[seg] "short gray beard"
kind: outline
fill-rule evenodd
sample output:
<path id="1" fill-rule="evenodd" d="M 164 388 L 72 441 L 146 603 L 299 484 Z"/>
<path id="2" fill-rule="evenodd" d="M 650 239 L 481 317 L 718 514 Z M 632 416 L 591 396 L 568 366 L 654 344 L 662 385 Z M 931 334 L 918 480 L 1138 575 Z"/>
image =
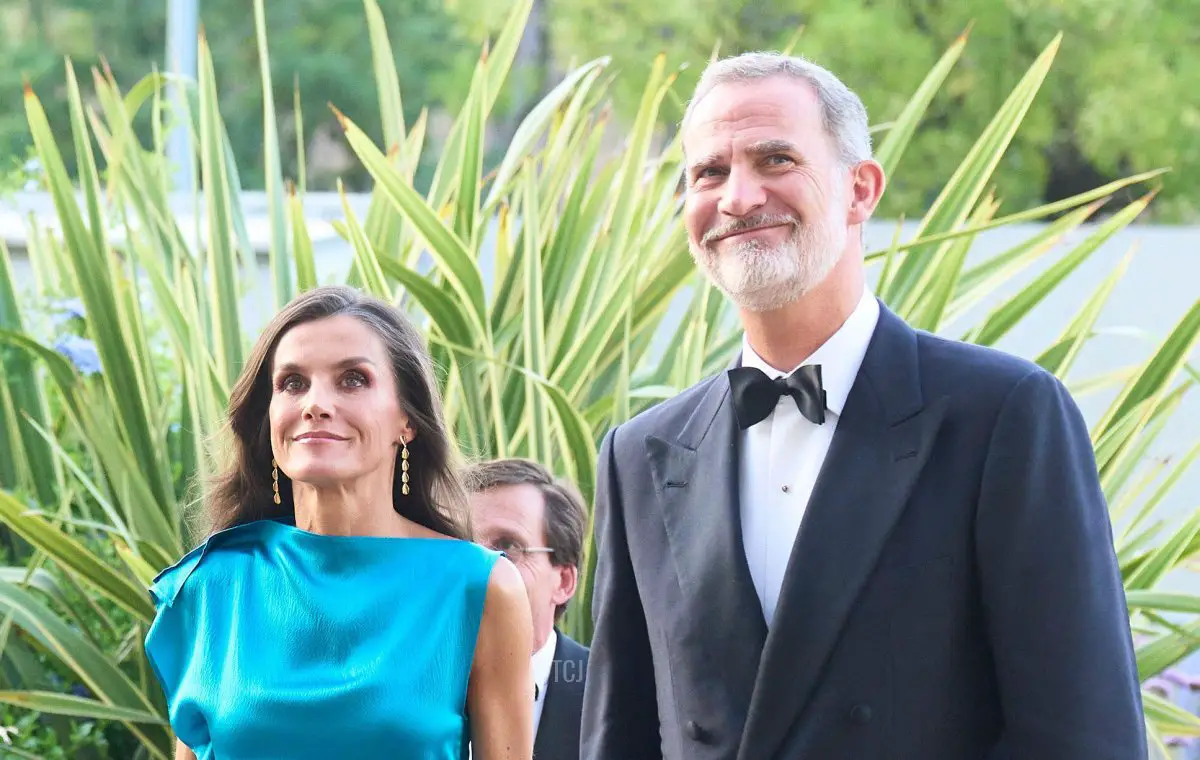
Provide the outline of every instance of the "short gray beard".
<path id="1" fill-rule="evenodd" d="M 689 244 L 693 258 L 713 283 L 742 310 L 759 313 L 778 309 L 795 301 L 823 282 L 842 256 L 847 236 L 846 227 L 832 222 L 830 211 L 838 206 L 834 202 L 823 218 L 811 224 L 804 224 L 794 217 L 774 215 L 749 218 L 709 231 L 699 245 Z M 791 224 L 791 232 L 787 240 L 777 246 L 765 246 L 754 240 L 740 243 L 719 255 L 711 238 L 739 229 L 783 223 Z"/>

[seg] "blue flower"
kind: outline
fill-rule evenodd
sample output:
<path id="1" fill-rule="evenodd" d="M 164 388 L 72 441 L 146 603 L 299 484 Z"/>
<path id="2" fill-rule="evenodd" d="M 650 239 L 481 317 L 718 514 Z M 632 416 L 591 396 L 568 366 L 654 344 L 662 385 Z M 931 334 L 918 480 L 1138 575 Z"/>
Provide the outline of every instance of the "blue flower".
<path id="1" fill-rule="evenodd" d="M 95 344 L 92 341 L 73 334 L 69 334 L 61 337 L 55 344 L 55 349 L 62 354 L 82 373 L 86 375 L 101 373 L 102 367 Z"/>
<path id="2" fill-rule="evenodd" d="M 86 311 L 82 300 L 78 298 L 56 300 L 52 304 L 55 310 L 52 317 L 56 325 L 60 325 L 74 318 L 82 319 L 86 318 Z"/>

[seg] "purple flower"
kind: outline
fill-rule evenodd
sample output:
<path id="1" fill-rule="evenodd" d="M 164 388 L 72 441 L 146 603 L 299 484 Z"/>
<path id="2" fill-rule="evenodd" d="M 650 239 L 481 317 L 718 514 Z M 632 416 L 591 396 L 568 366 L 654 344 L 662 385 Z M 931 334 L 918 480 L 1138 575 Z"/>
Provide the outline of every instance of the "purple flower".
<path id="1" fill-rule="evenodd" d="M 1154 677 L 1145 681 L 1143 685 L 1147 690 L 1155 694 L 1161 698 L 1169 700 L 1173 690 L 1169 682 L 1160 677 Z"/>
<path id="2" fill-rule="evenodd" d="M 86 375 L 97 374 L 101 373 L 102 367 L 95 344 L 90 340 L 72 334 L 68 334 L 61 337 L 55 344 L 55 349 L 62 354 L 82 373 Z"/>
<path id="3" fill-rule="evenodd" d="M 1190 685 L 1190 679 L 1184 674 L 1176 670 L 1165 670 L 1160 673 L 1160 677 L 1164 680 L 1178 686 Z"/>
<path id="4" fill-rule="evenodd" d="M 86 318 L 86 311 L 82 300 L 77 298 L 55 300 L 52 304 L 55 310 L 52 317 L 56 325 L 60 325 L 74 318 L 82 319 Z"/>

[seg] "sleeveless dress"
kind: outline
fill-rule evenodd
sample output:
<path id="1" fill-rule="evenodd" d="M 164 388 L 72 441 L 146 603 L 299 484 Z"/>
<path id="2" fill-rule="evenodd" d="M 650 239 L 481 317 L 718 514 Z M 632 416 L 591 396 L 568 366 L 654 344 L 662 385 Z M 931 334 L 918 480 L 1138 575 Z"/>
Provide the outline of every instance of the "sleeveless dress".
<path id="1" fill-rule="evenodd" d="M 383 757 L 411 760 L 462 760 L 468 756 L 467 686 L 491 570 L 500 553 L 456 539 L 329 536 L 306 532 L 285 521 L 261 520 L 220 531 L 156 577 L 150 590 L 158 612 L 145 638 L 146 654 L 165 695 L 172 730 L 202 760 L 293 760 Z"/>

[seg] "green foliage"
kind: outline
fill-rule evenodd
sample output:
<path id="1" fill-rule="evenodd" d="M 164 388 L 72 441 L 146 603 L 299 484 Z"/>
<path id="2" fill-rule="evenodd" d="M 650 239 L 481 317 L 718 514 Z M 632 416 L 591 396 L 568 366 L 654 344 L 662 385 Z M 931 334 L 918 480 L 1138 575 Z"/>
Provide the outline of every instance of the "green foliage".
<path id="1" fill-rule="evenodd" d="M 63 57 L 70 57 L 80 71 L 105 65 L 121 85 L 127 88 L 153 70 L 165 71 L 167 4 L 161 0 L 0 0 L 0 102 L 10 107 L 0 108 L 0 157 L 22 155 L 30 143 L 27 125 L 16 104 L 24 79 L 38 92 L 51 123 L 66 124 L 68 105 L 62 82 Z M 295 88 L 298 84 L 306 136 L 314 145 L 336 143 L 338 129 L 326 105 L 333 101 L 377 137 L 382 130 L 374 83 L 368 74 L 371 64 L 361 0 L 289 0 L 264 6 L 275 49 L 269 63 L 274 79 L 273 100 L 281 119 L 280 140 L 284 148 L 285 174 L 296 176 Z M 263 188 L 265 168 L 261 148 L 262 89 L 257 86 L 260 60 L 247 35 L 254 23 L 247 0 L 203 0 L 200 4 L 200 21 L 219 66 L 218 88 L 232 148 L 244 186 Z M 422 108 L 438 106 L 446 94 L 459 92 L 473 62 L 474 50 L 437 0 L 380 0 L 387 17 L 405 20 L 392 26 L 394 61 L 407 95 L 405 119 L 414 121 Z M 332 190 L 339 175 L 352 190 L 363 187 L 364 174 L 335 154 L 311 170 L 311 188 Z M 147 108 L 134 123 L 144 144 L 150 144 L 152 118 Z M 74 156 L 68 156 L 68 169 L 75 174 Z M 59 148 L 69 147 L 67 135 Z"/>
<path id="2" fill-rule="evenodd" d="M 11 729 L 10 744 L 0 748 L 0 752 L 16 758 L 25 757 L 41 760 L 106 760 L 117 757 L 111 753 L 107 739 L 101 730 L 99 721 L 58 719 L 53 721 L 63 727 L 56 731 L 40 713 L 0 705 L 0 730 Z"/>
<path id="3" fill-rule="evenodd" d="M 0 697 L 0 731 L 8 727 L 11 744 L 0 746 L 0 757 L 35 757 L 41 760 L 119 760 L 136 757 L 139 751 L 137 739 L 118 722 L 86 716 L 76 717 L 17 706 Z M 110 656 L 118 657 L 128 649 L 121 632 L 128 629 L 129 618 L 107 600 L 92 598 L 83 586 L 36 566 L 44 563 L 34 559 L 29 568 L 17 567 L 28 546 L 13 544 L 11 537 L 0 546 L 0 578 L 7 582 L 23 582 L 26 578 L 60 614 Z M 87 699 L 92 695 L 85 684 L 56 658 L 37 648 L 33 639 L 16 626 L 1 627 L 4 632 L 0 646 L 5 656 L 0 661 L 0 694 L 9 695 L 23 691 L 59 692 L 66 699 Z M 111 562 L 117 561 L 112 544 L 100 538 L 92 540 L 91 548 Z"/>
<path id="4" fill-rule="evenodd" d="M 647 4 L 578 0 L 569 4 L 549 3 L 556 59 L 610 55 L 623 76 L 615 89 L 620 113 L 632 113 L 640 94 L 636 83 L 648 69 L 647 52 L 664 51 L 671 66 L 687 65 L 676 91 L 687 94 L 715 48 L 723 55 L 764 48 L 782 49 L 802 29 L 795 51 L 830 67 L 862 96 L 875 121 L 883 123 L 898 114 L 914 84 L 960 34 L 969 29 L 970 45 L 931 109 L 879 211 L 884 218 L 923 211 L 1041 47 L 1061 28 L 1070 34 L 1037 103 L 1031 108 L 994 181 L 997 197 L 1014 208 L 1058 200 L 1129 173 L 1171 167 L 1155 206 L 1156 218 L 1172 221 L 1200 219 L 1200 190 L 1190 178 L 1200 171 L 1200 98 L 1200 50 L 1194 32 L 1200 24 L 1200 3 L 1165 2 L 988 0 L 871 2 L 867 0 L 817 0 L 799 4 L 790 0 L 670 0 Z M 665 115 L 679 118 L 682 102 L 669 106 Z"/>
<path id="5" fill-rule="evenodd" d="M 1058 200 L 1127 174 L 1167 166 L 1176 170 L 1163 180 L 1163 194 L 1148 212 L 1164 222 L 1200 219 L 1200 192 L 1186 179 L 1200 170 L 1200 106 L 1193 94 L 1200 89 L 1200 59 L 1193 32 L 1200 22 L 1200 5 L 1159 0 L 1059 2 L 968 0 L 950 4 L 923 0 L 794 3 L 781 0 L 671 0 L 650 4 L 588 0 L 557 3 L 539 0 L 534 9 L 534 29 L 524 42 L 548 48 L 535 60 L 524 60 L 511 74 L 497 111 L 501 135 L 509 135 L 509 119 L 554 81 L 542 68 L 549 63 L 561 69 L 595 57 L 610 56 L 619 75 L 613 90 L 618 113 L 628 117 L 637 108 L 652 52 L 665 52 L 669 69 L 686 65 L 663 109 L 666 120 L 677 120 L 685 96 L 714 49 L 726 53 L 787 46 L 802 29 L 796 50 L 831 66 L 859 91 L 880 123 L 898 114 L 914 84 L 958 35 L 970 28 L 971 44 L 913 143 L 909 160 L 879 209 L 886 216 L 923 210 L 1038 50 L 1058 29 L 1070 29 L 1069 42 L 996 177 L 997 197 L 1014 208 Z M 39 92 L 52 124 L 64 120 L 68 106 L 59 84 L 62 56 L 70 56 L 81 68 L 99 64 L 101 53 L 119 81 L 125 86 L 165 60 L 165 3 L 155 0 L 0 0 L 0 97 L 15 99 L 25 76 Z M 364 38 L 366 30 L 357 0 L 297 0 L 270 4 L 266 14 L 274 42 L 272 93 L 280 119 L 285 175 L 296 175 L 294 84 L 298 81 L 310 148 L 336 143 L 336 127 L 325 106 L 331 101 L 376 138 L 382 133 Z M 459 109 L 474 57 L 471 43 L 499 30 L 514 0 L 384 0 L 384 16 L 405 21 L 392 27 L 396 63 L 405 92 L 405 120 L 411 124 L 423 107 Z M 202 18 L 221 69 L 218 82 L 222 108 L 244 187 L 262 188 L 265 178 L 257 118 L 264 108 L 260 89 L 252 85 L 260 60 L 246 38 L 252 20 L 242 0 L 204 0 Z M 339 175 L 351 191 L 367 187 L 366 174 L 336 152 L 313 168 L 313 189 L 333 189 Z M 0 157 L 22 153 L 30 141 L 19 109 L 0 109 Z M 425 189 L 436 160 L 423 153 L 417 185 Z M 139 135 L 149 142 L 149 117 L 138 120 Z"/>
<path id="6" fill-rule="evenodd" d="M 0 349 L 4 352 L 0 431 L 12 445 L 0 450 L 0 522 L 26 549 L 0 575 L 0 632 L 10 629 L 0 666 L 26 664 L 27 676 L 0 691 L 0 703 L 51 715 L 102 720 L 151 758 L 168 758 L 171 742 L 162 699 L 140 647 L 153 612 L 143 591 L 150 578 L 196 541 L 182 524 L 188 486 L 220 465 L 210 444 L 249 341 L 240 307 L 256 283 L 259 303 L 274 309 L 317 281 L 299 181 L 289 188 L 280 112 L 264 109 L 262 155 L 272 222 L 269 281 L 262 286 L 238 201 L 241 172 L 222 110 L 223 61 L 204 39 L 191 123 L 196 135 L 203 245 L 193 248 L 165 202 L 162 146 L 135 129 L 139 119 L 156 118 L 162 80 L 147 78 L 126 91 L 97 71 L 88 98 L 67 67 L 65 114 L 53 120 L 35 89 L 25 96 L 25 114 L 63 233 L 31 229 L 37 299 L 78 298 L 83 317 L 69 329 L 94 345 L 96 366 L 34 325 L 0 246 Z M 424 117 L 409 122 L 383 13 L 375 0 L 364 0 L 382 140 L 356 112 L 332 109 L 347 147 L 372 181 L 371 205 L 360 219 L 342 192 L 344 215 L 335 225 L 354 255 L 347 281 L 406 308 L 426 336 L 439 366 L 448 422 L 469 458 L 520 455 L 538 459 L 593 493 L 596 443 L 607 429 L 724 366 L 740 338 L 724 300 L 696 275 L 679 217 L 680 145 L 658 127 L 684 88 L 664 55 L 654 59 L 615 153 L 601 152 L 611 126 L 608 105 L 622 85 L 605 57 L 579 63 L 527 114 L 493 168 L 485 158 L 487 127 L 496 116 L 533 2 L 520 0 L 474 67 L 457 116 L 442 147 L 426 148 Z M 1037 105 L 1059 51 L 1060 39 L 1049 34 L 970 136 L 921 209 L 918 234 L 867 257 L 882 264 L 874 287 L 894 310 L 914 324 L 936 331 L 993 295 L 1033 261 L 1053 255 L 1052 264 L 1027 287 L 1006 297 L 964 338 L 989 345 L 1014 328 L 1106 239 L 1143 214 L 1158 190 L 1144 188 L 1158 171 L 1122 178 L 1055 203 L 1000 216 L 996 186 Z M 1153 676 L 1200 648 L 1200 597 L 1157 592 L 1161 581 L 1200 553 L 1200 517 L 1165 524 L 1155 509 L 1200 450 L 1163 469 L 1145 454 L 1198 376 L 1186 365 L 1200 335 L 1199 301 L 1142 364 L 1116 378 L 1117 397 L 1092 433 L 1105 493 L 1112 506 L 1142 676 Z M 916 92 L 894 104 L 895 122 L 881 137 L 878 153 L 900 183 L 945 100 L 971 99 L 953 84 L 970 65 L 965 38 L 932 59 Z M 1074 360 L 1091 335 L 1120 269 L 1082 305 L 1076 319 L 1035 359 L 1072 385 L 1103 383 L 1072 377 Z M 1056 216 L 1055 222 L 1009 250 L 967 267 L 972 242 L 981 229 Z M 564 624 L 569 632 L 587 641 L 594 552 L 589 545 L 579 593 Z M 1152 733 L 1200 733 L 1200 722 L 1149 698 L 1146 713 Z M 1107 205 L 1109 217 L 1066 251 L 1055 245 Z M 270 61 L 264 2 L 256 0 L 257 51 Z M 59 673 L 88 690 L 78 695 L 42 674 Z M 415 179 L 423 155 L 435 169 L 427 187 Z"/>

